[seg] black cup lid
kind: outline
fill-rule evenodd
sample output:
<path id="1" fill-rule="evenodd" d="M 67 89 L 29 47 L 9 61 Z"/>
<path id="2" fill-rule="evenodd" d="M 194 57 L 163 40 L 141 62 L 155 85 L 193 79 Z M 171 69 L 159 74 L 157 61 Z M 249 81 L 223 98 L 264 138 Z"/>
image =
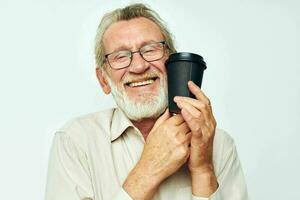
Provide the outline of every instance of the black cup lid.
<path id="1" fill-rule="evenodd" d="M 177 52 L 179 53 L 175 53 L 171 54 L 166 62 L 167 63 L 177 61 L 185 61 L 196 62 L 202 64 L 204 64 L 206 67 L 206 64 L 203 59 L 203 57 L 197 54 L 186 52 Z"/>

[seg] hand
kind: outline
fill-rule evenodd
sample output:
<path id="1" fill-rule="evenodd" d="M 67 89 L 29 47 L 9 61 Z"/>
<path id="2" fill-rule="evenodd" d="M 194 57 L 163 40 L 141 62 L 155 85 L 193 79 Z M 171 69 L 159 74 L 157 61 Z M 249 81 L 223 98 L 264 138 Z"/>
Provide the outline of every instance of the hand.
<path id="1" fill-rule="evenodd" d="M 189 156 L 189 146 L 192 135 L 188 126 L 180 114 L 171 117 L 169 112 L 167 109 L 164 114 L 157 120 L 148 136 L 140 159 L 136 166 L 130 173 L 122 186 L 133 199 L 150 199 L 161 182 L 166 178 L 178 170 L 187 160 Z"/>
<path id="2" fill-rule="evenodd" d="M 141 158 L 139 162 L 148 167 L 151 175 L 158 175 L 162 180 L 172 174 L 180 168 L 187 160 L 189 156 L 189 147 L 191 136 L 192 135 L 189 128 L 187 124 L 184 120 L 181 114 L 177 115 L 171 117 L 168 109 L 156 122 L 154 126 L 150 132 L 147 138 Z"/>
<path id="3" fill-rule="evenodd" d="M 196 99 L 194 99 L 187 97 L 175 97 L 174 100 L 177 104 L 181 111 L 182 116 L 187 123 L 192 132 L 191 144 L 190 151 L 190 157 L 188 163 L 189 169 L 192 175 L 192 179 L 193 193 L 199 194 L 199 195 L 203 194 L 208 197 L 217 187 L 217 182 L 213 167 L 213 161 L 212 157 L 213 151 L 213 142 L 215 133 L 216 125 L 216 121 L 214 117 L 212 112 L 212 108 L 209 100 L 204 94 L 198 86 L 191 81 L 189 81 L 188 86 L 191 92 L 195 95 Z M 203 188 L 208 190 L 204 191 Z"/>

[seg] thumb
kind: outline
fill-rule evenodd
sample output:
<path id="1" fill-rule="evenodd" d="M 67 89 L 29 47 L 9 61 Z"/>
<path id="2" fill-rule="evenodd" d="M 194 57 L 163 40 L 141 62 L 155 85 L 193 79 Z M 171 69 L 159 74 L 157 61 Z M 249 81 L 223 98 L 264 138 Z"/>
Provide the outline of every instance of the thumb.
<path id="1" fill-rule="evenodd" d="M 169 114 L 169 109 L 165 109 L 167 110 L 163 113 L 164 114 L 160 116 L 155 123 L 152 129 L 153 130 L 154 130 L 159 127 L 162 123 L 171 117 L 170 112 Z"/>

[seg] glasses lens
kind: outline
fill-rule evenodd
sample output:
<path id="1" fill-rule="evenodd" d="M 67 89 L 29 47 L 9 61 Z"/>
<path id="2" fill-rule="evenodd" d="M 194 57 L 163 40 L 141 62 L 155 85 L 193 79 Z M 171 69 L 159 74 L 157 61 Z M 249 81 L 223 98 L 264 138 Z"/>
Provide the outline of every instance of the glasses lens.
<path id="1" fill-rule="evenodd" d="M 143 57 L 146 61 L 154 61 L 162 58 L 164 53 L 164 45 L 161 43 L 154 43 L 145 46 L 141 48 L 141 53 Z"/>
<path id="2" fill-rule="evenodd" d="M 128 66 L 130 64 L 131 60 L 131 52 L 129 51 L 120 51 L 110 54 L 107 58 L 109 63 L 112 68 L 117 69 L 123 68 Z"/>

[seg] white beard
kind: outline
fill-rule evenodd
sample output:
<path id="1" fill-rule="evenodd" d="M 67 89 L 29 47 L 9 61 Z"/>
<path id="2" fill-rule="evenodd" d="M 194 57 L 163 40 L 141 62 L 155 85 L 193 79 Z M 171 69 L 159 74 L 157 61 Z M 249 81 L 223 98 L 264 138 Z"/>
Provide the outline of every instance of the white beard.
<path id="1" fill-rule="evenodd" d="M 111 91 L 115 101 L 118 106 L 125 114 L 130 120 L 137 121 L 147 118 L 151 118 L 156 119 L 164 112 L 168 105 L 167 85 L 167 81 L 166 76 L 161 75 L 160 80 L 160 86 L 158 94 L 154 95 L 153 93 L 147 93 L 145 92 L 137 97 L 136 99 L 132 99 L 128 96 L 123 87 L 120 89 L 116 86 L 106 73 L 104 72 L 105 77 L 108 83 L 111 88 Z"/>

